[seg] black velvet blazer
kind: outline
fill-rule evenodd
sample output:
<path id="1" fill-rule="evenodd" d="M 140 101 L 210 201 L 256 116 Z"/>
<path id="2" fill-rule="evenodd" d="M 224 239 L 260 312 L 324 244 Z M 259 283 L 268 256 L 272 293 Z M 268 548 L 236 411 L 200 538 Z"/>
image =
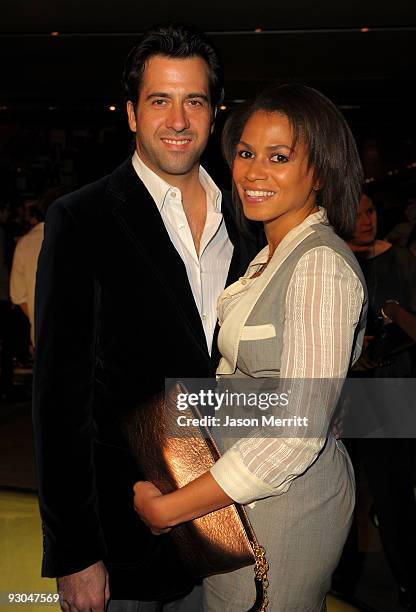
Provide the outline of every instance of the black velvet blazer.
<path id="1" fill-rule="evenodd" d="M 185 266 L 170 240 L 156 206 L 135 172 L 129 159 L 110 175 L 60 199 L 49 210 L 45 226 L 45 236 L 38 267 L 36 299 L 36 359 L 33 412 L 44 542 L 43 576 L 61 576 L 76 572 L 103 558 L 109 571 L 111 595 L 117 599 L 160 600 L 179 597 L 190 589 L 194 583 L 182 567 L 169 536 L 154 537 L 133 511 L 133 483 L 143 477 L 131 458 L 122 434 L 121 419 L 145 399 L 163 388 L 165 377 L 205 377 L 212 374 L 216 364 L 209 357 L 202 325 L 187 278 Z M 239 238 L 234 225 L 230 202 L 223 197 L 223 213 L 229 236 L 234 245 L 227 285 L 241 275 L 259 247 L 254 241 Z"/>

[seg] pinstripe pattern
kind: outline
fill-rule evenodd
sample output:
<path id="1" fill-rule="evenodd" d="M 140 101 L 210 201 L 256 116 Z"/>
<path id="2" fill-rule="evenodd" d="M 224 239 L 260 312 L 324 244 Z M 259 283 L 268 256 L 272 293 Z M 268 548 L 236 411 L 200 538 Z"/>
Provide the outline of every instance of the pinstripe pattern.
<path id="1" fill-rule="evenodd" d="M 284 384 L 291 387 L 290 414 L 308 417 L 319 437 L 275 438 L 261 437 L 261 432 L 252 437 L 239 440 L 223 456 L 211 470 L 219 485 L 237 502 L 246 503 L 272 495 L 279 495 L 287 491 L 292 481 L 311 465 L 324 445 L 329 424 L 341 386 L 349 365 L 355 329 L 360 318 L 364 296 L 363 284 L 344 258 L 329 246 L 318 246 L 308 251 L 299 259 L 289 283 L 285 303 L 283 327 L 283 342 L 280 363 L 273 376 L 280 376 L 283 386 L 279 386 L 279 391 L 285 391 Z M 253 367 L 253 354 L 266 360 L 268 351 L 279 350 L 273 343 L 260 337 L 257 341 L 245 342 L 240 340 L 237 367 L 241 376 L 253 376 L 247 365 Z M 238 282 L 230 295 L 229 303 L 224 304 L 226 312 L 224 324 L 238 304 L 240 308 L 244 300 L 252 301 L 252 294 L 258 290 L 260 276 L 249 281 L 238 290 Z M 272 323 L 266 312 L 264 319 L 257 317 L 255 322 Z M 265 349 L 257 353 L 254 348 L 257 342 Z M 261 366 L 262 375 L 267 376 L 266 368 Z M 311 384 L 310 379 L 317 379 L 317 384 Z M 225 333 L 223 343 L 228 341 Z M 250 268 L 251 275 L 256 268 Z"/>

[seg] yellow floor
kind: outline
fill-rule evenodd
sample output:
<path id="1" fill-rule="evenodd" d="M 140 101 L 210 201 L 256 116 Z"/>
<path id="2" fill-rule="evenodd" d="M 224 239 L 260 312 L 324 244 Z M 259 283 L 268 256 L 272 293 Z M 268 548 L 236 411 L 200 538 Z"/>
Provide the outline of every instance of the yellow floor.
<path id="1" fill-rule="evenodd" d="M 328 612 L 355 612 L 353 611 L 359 612 L 358 608 L 354 607 L 343 602 L 330 595 L 327 598 L 327 608 Z"/>
<path id="2" fill-rule="evenodd" d="M 36 612 L 53 612 L 61 610 L 58 604 L 40 605 L 33 603 L 16 606 L 7 604 L 7 593 L 37 593 L 52 594 L 56 593 L 55 580 L 40 578 L 41 550 L 42 537 L 37 499 L 34 494 L 30 494 L 0 491 L 0 540 L 1 544 L 0 569 L 0 610 L 18 609 Z M 328 596 L 328 612 L 352 612 L 357 609 Z"/>
<path id="3" fill-rule="evenodd" d="M 56 593 L 56 584 L 54 580 L 40 578 L 40 572 L 42 537 L 37 499 L 35 495 L 1 491 L 0 496 L 0 540 L 1 544 L 0 565 L 0 592 L 1 596 L 0 609 L 8 610 L 15 609 L 30 610 L 34 612 L 52 612 L 60 610 L 59 604 L 41 605 L 30 603 L 24 605 L 8 605 L 7 593 L 22 593 L 26 594 L 35 593 Z"/>

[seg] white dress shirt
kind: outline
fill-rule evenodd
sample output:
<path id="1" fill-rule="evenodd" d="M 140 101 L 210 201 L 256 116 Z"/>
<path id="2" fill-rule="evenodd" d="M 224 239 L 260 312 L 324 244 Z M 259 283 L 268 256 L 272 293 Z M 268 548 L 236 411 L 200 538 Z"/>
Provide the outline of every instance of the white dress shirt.
<path id="1" fill-rule="evenodd" d="M 218 298 L 224 288 L 233 252 L 233 246 L 228 236 L 221 209 L 222 196 L 221 192 L 204 169 L 200 166 L 199 175 L 200 182 L 206 193 L 207 213 L 205 225 L 201 239 L 199 257 L 196 251 L 191 232 L 182 203 L 182 195 L 180 189 L 171 186 L 145 165 L 136 151 L 132 159 L 133 167 L 154 200 L 173 245 L 179 254 L 185 266 L 189 282 L 202 323 L 206 339 L 208 350 L 211 354 L 213 335 L 217 319 L 216 307 Z"/>

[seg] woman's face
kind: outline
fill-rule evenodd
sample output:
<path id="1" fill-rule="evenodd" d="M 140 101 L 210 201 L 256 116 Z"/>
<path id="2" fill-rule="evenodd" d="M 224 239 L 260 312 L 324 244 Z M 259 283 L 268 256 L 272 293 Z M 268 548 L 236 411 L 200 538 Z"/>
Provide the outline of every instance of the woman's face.
<path id="1" fill-rule="evenodd" d="M 354 235 L 350 242 L 358 246 L 364 246 L 373 244 L 376 238 L 377 230 L 377 212 L 371 199 L 364 194 L 361 197 Z"/>
<path id="2" fill-rule="evenodd" d="M 288 118 L 282 114 L 257 111 L 248 119 L 237 147 L 236 154 L 233 165 L 233 179 L 243 206 L 244 214 L 248 219 L 265 222 L 266 230 L 268 225 L 282 224 L 289 230 L 303 221 L 316 207 L 316 194 L 313 189 L 315 185 L 312 168 L 308 168 L 307 150 L 301 139 L 293 147 L 293 133 Z"/>

